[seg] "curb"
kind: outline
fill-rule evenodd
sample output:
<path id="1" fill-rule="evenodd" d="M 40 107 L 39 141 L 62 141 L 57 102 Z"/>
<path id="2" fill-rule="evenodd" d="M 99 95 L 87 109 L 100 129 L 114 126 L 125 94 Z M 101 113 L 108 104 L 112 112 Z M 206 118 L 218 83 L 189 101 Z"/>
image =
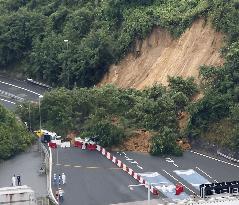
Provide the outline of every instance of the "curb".
<path id="1" fill-rule="evenodd" d="M 139 183 L 144 184 L 145 188 L 148 188 L 148 184 L 149 184 L 146 180 L 135 172 L 125 164 L 121 161 L 119 160 L 104 148 L 98 145 L 97 146 L 96 150 L 98 151 L 109 160 L 110 160 L 120 168 L 131 176 L 139 182 Z M 153 195 L 158 195 L 159 193 L 159 192 L 155 187 L 151 185 L 150 188 L 151 193 L 155 194 Z"/>
<path id="2" fill-rule="evenodd" d="M 52 191 L 52 185 L 51 187 L 52 179 L 51 181 L 52 173 L 52 152 L 50 146 L 49 148 L 49 176 L 48 183 L 49 181 L 48 192 L 49 196 L 54 204 L 58 205 L 59 204 L 54 195 Z"/>
<path id="3" fill-rule="evenodd" d="M 35 81 L 33 79 L 29 78 L 27 78 L 27 81 L 34 84 L 44 87 L 48 88 L 49 89 L 53 88 L 52 87 L 46 84 Z"/>

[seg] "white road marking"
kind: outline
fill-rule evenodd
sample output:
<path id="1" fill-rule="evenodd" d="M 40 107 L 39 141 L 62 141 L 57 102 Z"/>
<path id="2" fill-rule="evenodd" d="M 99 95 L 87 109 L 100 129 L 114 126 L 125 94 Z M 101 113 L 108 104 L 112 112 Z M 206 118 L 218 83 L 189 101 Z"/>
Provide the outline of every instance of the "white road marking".
<path id="1" fill-rule="evenodd" d="M 239 166 L 225 161 L 217 159 L 218 158 L 211 157 L 204 154 L 199 153 L 194 151 L 189 151 L 192 153 L 205 157 L 219 162 L 233 166 L 239 168 Z"/>
<path id="2" fill-rule="evenodd" d="M 197 169 L 207 176 L 211 179 L 212 179 L 212 177 L 204 171 L 198 167 L 195 168 Z"/>
<path id="3" fill-rule="evenodd" d="M 144 168 L 138 165 L 136 166 L 141 169 L 142 171 L 143 169 Z"/>
<path id="4" fill-rule="evenodd" d="M 199 197 L 196 193 L 185 185 L 176 178 L 169 173 L 165 170 L 163 170 L 164 172 L 176 181 L 182 185 L 191 192 Z"/>
<path id="5" fill-rule="evenodd" d="M 173 162 L 175 161 L 170 158 L 166 158 L 166 161 L 173 164 L 176 168 L 177 167 L 179 166 Z"/>
<path id="6" fill-rule="evenodd" d="M 220 183 L 216 180 L 213 180 L 217 183 Z"/>
<path id="7" fill-rule="evenodd" d="M 133 164 L 138 164 L 138 162 L 136 161 L 132 161 L 134 162 L 129 162 Z"/>
<path id="8" fill-rule="evenodd" d="M 0 98 L 1 101 L 7 102 L 12 104 L 16 104 L 17 103 L 4 99 Z"/>
<path id="9" fill-rule="evenodd" d="M 1 81 L 0 82 L 0 83 L 14 87 L 18 88 L 23 90 L 37 95 L 39 96 L 42 95 L 38 93 L 27 89 L 19 86 L 17 86 L 13 84 Z"/>

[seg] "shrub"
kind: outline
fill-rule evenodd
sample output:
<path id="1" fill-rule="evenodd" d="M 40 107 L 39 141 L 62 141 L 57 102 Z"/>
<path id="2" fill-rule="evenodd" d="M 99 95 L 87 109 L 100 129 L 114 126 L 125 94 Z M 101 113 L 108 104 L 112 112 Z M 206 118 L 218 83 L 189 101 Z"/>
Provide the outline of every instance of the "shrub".
<path id="1" fill-rule="evenodd" d="M 176 140 L 178 137 L 177 132 L 174 130 L 167 127 L 164 127 L 162 131 L 158 134 L 154 135 L 151 139 L 150 152 L 150 154 L 159 156 L 166 155 L 172 155 L 181 156 L 183 153 L 180 147 L 177 145 Z"/>

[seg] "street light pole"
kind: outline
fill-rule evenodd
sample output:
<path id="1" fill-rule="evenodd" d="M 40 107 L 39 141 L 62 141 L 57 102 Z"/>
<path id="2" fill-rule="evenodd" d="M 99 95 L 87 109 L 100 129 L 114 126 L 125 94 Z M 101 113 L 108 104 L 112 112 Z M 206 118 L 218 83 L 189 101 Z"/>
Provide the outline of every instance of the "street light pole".
<path id="1" fill-rule="evenodd" d="M 41 126 L 41 100 L 43 97 L 41 94 L 39 97 L 39 113 L 40 127 L 40 131 L 42 127 Z"/>
<path id="2" fill-rule="evenodd" d="M 69 67 L 67 71 L 68 77 L 67 75 L 68 80 L 67 78 L 68 87 L 69 89 L 69 84 L 70 76 Z M 66 43 L 67 47 L 67 52 L 68 50 L 69 40 L 65 39 L 64 42 Z"/>
<path id="3" fill-rule="evenodd" d="M 29 116 L 29 131 L 31 132 L 32 131 L 31 126 L 31 112 L 30 108 L 31 110 L 31 105 L 29 101 L 28 114 L 29 114 L 28 118 Z"/>

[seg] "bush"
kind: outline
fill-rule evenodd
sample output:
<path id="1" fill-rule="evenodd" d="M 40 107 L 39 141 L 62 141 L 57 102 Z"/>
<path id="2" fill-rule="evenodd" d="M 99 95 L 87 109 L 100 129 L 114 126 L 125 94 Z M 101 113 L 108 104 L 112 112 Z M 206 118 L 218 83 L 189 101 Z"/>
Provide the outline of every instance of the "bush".
<path id="1" fill-rule="evenodd" d="M 194 78 L 192 77 L 185 79 L 184 79 L 181 77 L 169 77 L 168 80 L 170 89 L 177 92 L 181 92 L 187 96 L 189 98 L 195 95 L 199 90 L 196 83 L 194 82 Z"/>
<path id="2" fill-rule="evenodd" d="M 20 122 L 16 120 L 16 118 L 12 112 L 6 110 L 1 104 L 0 107 L 0 160 L 3 159 L 7 159 L 18 153 L 23 151 L 32 143 L 33 139 L 33 138 L 27 131 L 25 125 L 21 124 Z"/>
<path id="3" fill-rule="evenodd" d="M 98 142 L 101 146 L 110 148 L 111 146 L 120 144 L 124 137 L 124 133 L 123 129 L 109 122 L 105 121 L 100 121 L 92 127 L 87 131 L 93 134 L 93 136 L 97 136 L 99 137 L 99 141 Z"/>
<path id="4" fill-rule="evenodd" d="M 178 137 L 177 132 L 167 127 L 164 127 L 162 131 L 158 134 L 154 135 L 151 139 L 150 152 L 151 155 L 155 155 L 159 156 L 166 155 L 173 155 L 180 156 L 184 153 L 183 152 L 179 146 L 177 145 L 176 140 Z"/>

